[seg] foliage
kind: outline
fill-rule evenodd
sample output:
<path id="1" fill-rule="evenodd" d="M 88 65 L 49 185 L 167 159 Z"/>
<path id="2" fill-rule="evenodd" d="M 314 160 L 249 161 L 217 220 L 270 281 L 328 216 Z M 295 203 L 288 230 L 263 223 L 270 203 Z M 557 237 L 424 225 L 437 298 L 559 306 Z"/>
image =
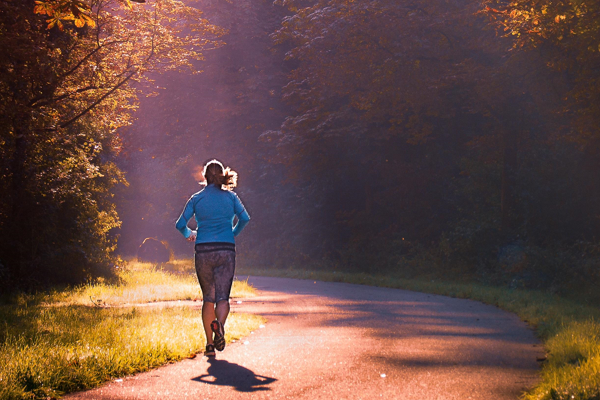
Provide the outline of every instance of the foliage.
<path id="1" fill-rule="evenodd" d="M 572 139 L 586 146 L 597 155 L 598 141 L 598 127 L 600 112 L 600 76 L 597 66 L 600 61 L 600 46 L 598 39 L 600 32 L 600 22 L 597 16 L 600 9 L 598 2 L 586 0 L 577 1 L 563 0 L 519 0 L 508 2 L 493 0 L 487 0 L 482 13 L 487 15 L 500 32 L 512 39 L 513 50 L 541 54 L 550 68 L 564 73 L 568 78 L 567 83 L 563 91 L 564 101 L 557 110 L 569 116 L 573 126 L 564 128 Z"/>
<path id="2" fill-rule="evenodd" d="M 598 344 L 600 340 L 600 324 L 591 320 L 583 322 L 573 323 L 564 328 L 554 337 L 547 341 L 547 350 L 550 355 L 546 364 L 543 369 L 543 380 L 536 388 L 524 397 L 528 400 L 541 400 L 594 399 L 600 397 L 600 348 Z"/>
<path id="3" fill-rule="evenodd" d="M 383 251 L 390 242 L 400 243 L 402 238 L 426 248 L 460 223 L 486 224 L 495 233 L 488 247 L 498 247 L 522 234 L 521 227 L 529 209 L 521 207 L 521 177 L 527 177 L 522 161 L 531 158 L 529 151 L 547 147 L 550 133 L 559 124 L 549 111 L 558 99 L 548 91 L 547 81 L 561 84 L 561 78 L 544 69 L 543 60 L 520 54 L 507 57 L 504 49 L 510 45 L 486 28 L 486 20 L 475 15 L 479 2 L 447 2 L 435 1 L 403 3 L 388 1 L 358 2 L 340 0 L 315 2 L 307 7 L 299 7 L 272 37 L 284 50 L 291 69 L 282 99 L 290 104 L 292 111 L 278 130 L 267 132 L 261 138 L 277 147 L 278 157 L 274 160 L 289 166 L 291 178 L 301 183 L 303 196 L 316 205 L 312 219 L 321 223 L 314 231 L 325 232 L 324 247 L 369 254 Z M 535 75 L 523 75 L 524 68 L 542 71 Z M 495 257 L 493 252 L 487 252 L 485 258 Z"/>
<path id="4" fill-rule="evenodd" d="M 90 7 L 86 2 L 78 0 L 68 0 L 60 1 L 36 1 L 36 5 L 33 11 L 37 14 L 48 15 L 48 24 L 47 28 L 50 29 L 56 26 L 61 30 L 64 30 L 64 26 L 63 21 L 73 21 L 73 22 L 77 28 L 83 28 L 86 24 L 91 27 L 95 27 L 95 22 L 91 15 L 91 11 Z"/>
<path id="5" fill-rule="evenodd" d="M 10 0 L 0 4 L 0 60 L 0 145 L 1 160 L 0 187 L 3 194 L 0 204 L 0 258 L 9 271 L 13 282 L 22 287 L 43 285 L 50 281 L 80 281 L 90 274 L 98 274 L 98 267 L 108 265 L 115 243 L 110 231 L 120 225 L 112 199 L 111 188 L 126 181 L 114 162 L 122 147 L 118 129 L 131 124 L 131 113 L 136 107 L 137 96 L 151 81 L 147 79 L 150 72 L 195 71 L 193 61 L 201 59 L 203 50 L 219 44 L 215 38 L 223 32 L 205 20 L 199 10 L 174 0 L 160 0 L 131 6 L 129 2 L 106 0 L 81 1 L 59 0 L 33 2 Z M 50 18 L 45 25 L 44 15 Z"/>

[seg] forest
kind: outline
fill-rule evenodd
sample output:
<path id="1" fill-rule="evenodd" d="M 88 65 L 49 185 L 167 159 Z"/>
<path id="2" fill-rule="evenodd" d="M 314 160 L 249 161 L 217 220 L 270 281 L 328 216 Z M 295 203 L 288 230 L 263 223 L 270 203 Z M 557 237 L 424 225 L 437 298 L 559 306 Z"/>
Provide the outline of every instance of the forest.
<path id="1" fill-rule="evenodd" d="M 238 194 L 253 218 L 238 243 L 239 265 L 337 270 L 479 282 L 487 284 L 544 290 L 600 302 L 600 178 L 600 3 L 586 0 L 143 0 L 3 0 L 0 9 L 0 286 L 32 290 L 59 283 L 76 283 L 111 273 L 121 258 L 132 257 L 146 236 L 166 241 L 175 255 L 190 257 L 193 249 L 173 227 L 187 199 L 197 190 L 202 164 L 215 157 L 239 173 Z"/>

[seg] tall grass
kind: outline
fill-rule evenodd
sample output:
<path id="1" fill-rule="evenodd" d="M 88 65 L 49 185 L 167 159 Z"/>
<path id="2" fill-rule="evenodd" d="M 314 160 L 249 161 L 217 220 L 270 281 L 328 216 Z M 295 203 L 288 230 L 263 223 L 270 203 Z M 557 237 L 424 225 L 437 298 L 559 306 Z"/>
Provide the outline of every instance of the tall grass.
<path id="1" fill-rule="evenodd" d="M 0 399 L 38 399 L 55 398 L 65 393 L 94 387 L 109 379 L 145 370 L 195 355 L 204 349 L 205 342 L 200 311 L 186 307 L 171 307 L 165 308 L 126 306 L 128 304 L 152 301 L 200 298 L 196 277 L 186 273 L 177 274 L 149 265 L 130 263 L 119 275 L 115 282 L 99 282 L 78 287 L 33 295 L 20 295 L 13 298 L 11 303 L 0 305 Z M 228 318 L 226 339 L 230 341 L 247 335 L 265 321 L 260 316 L 233 314 Z M 252 295 L 253 289 L 245 282 L 235 282 L 236 296 Z M 97 307 L 101 299 L 102 307 Z"/>
<path id="2" fill-rule="evenodd" d="M 474 283 L 451 282 L 435 279 L 404 279 L 396 277 L 359 273 L 302 269 L 263 269 L 245 267 L 240 273 L 251 275 L 259 275 L 351 283 L 410 290 L 476 300 L 493 305 L 515 314 L 536 328 L 536 332 L 545 345 L 547 360 L 542 364 L 541 380 L 537 386 L 523 396 L 526 400 L 600 400 L 600 322 L 600 312 L 598 308 L 563 298 L 548 292 L 481 285 Z"/>
<path id="3" fill-rule="evenodd" d="M 542 382 L 526 396 L 528 400 L 539 399 L 581 400 L 600 399 L 600 324 L 591 319 L 583 322 L 573 322 L 568 324 L 555 335 L 546 341 L 546 347 L 549 354 L 548 360 L 542 371 Z"/>

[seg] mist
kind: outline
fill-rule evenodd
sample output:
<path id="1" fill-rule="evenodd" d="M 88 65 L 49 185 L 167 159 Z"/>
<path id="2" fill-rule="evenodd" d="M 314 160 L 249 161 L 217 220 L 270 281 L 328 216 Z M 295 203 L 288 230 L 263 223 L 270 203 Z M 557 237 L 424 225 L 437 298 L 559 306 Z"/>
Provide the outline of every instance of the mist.
<path id="1" fill-rule="evenodd" d="M 546 259 L 572 260 L 579 251 L 592 255 L 598 233 L 596 196 L 600 188 L 594 174 L 599 159 L 591 141 L 582 145 L 569 129 L 573 117 L 562 111 L 564 96 L 572 90 L 574 77 L 550 68 L 542 51 L 514 51 L 511 39 L 498 34 L 489 18 L 481 14 L 478 1 L 428 2 L 421 7 L 393 2 L 367 2 L 364 9 L 347 2 L 307 2 L 296 8 L 266 1 L 204 2 L 196 3 L 210 21 L 228 30 L 220 47 L 205 52 L 203 61 L 197 63 L 199 75 L 170 73 L 153 76 L 158 95 L 141 99 L 135 122 L 122 133 L 127 151 L 119 163 L 131 185 L 118 189 L 117 206 L 123 224 L 119 232 L 118 253 L 131 257 L 146 236 L 166 241 L 177 256 L 191 257 L 191 248 L 173 227 L 187 199 L 199 189 L 199 172 L 206 161 L 216 158 L 239 173 L 238 193 L 253 219 L 238 243 L 240 265 L 342 269 L 372 273 L 391 271 L 408 276 L 433 276 L 452 269 L 458 277 L 496 283 L 518 282 L 526 287 L 549 287 L 566 278 L 573 285 L 585 285 L 580 276 L 591 277 L 584 266 L 573 266 L 573 272 L 547 266 Z"/>

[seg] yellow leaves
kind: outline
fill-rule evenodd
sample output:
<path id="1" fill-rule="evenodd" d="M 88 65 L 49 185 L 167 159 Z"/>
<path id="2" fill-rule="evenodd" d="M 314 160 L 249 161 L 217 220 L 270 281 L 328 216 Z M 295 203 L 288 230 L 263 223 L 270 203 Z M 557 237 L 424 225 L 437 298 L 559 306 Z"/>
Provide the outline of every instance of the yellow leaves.
<path id="1" fill-rule="evenodd" d="M 46 15 L 50 18 L 46 21 L 48 24 L 47 29 L 51 29 L 56 26 L 63 31 L 64 27 L 63 21 L 73 21 L 77 28 L 83 28 L 86 24 L 91 27 L 95 27 L 96 24 L 93 18 L 89 15 L 91 12 L 90 6 L 82 0 L 37 0 L 35 3 L 34 12 L 35 14 Z"/>
<path id="2" fill-rule="evenodd" d="M 88 26 L 92 27 L 92 28 L 96 26 L 96 24 L 93 18 L 92 18 L 86 14 L 81 14 L 80 17 L 81 20 L 83 20 L 83 24 L 86 24 L 86 22 Z M 76 20 L 76 24 L 77 26 L 77 22 Z"/>
<path id="3" fill-rule="evenodd" d="M 49 4 L 43 1 L 35 1 L 34 14 L 48 15 L 50 18 L 54 13 L 53 7 Z"/>
<path id="4" fill-rule="evenodd" d="M 133 7 L 132 2 L 137 3 L 146 3 L 146 0 L 120 0 L 121 3 L 127 8 L 131 10 Z"/>
<path id="5" fill-rule="evenodd" d="M 566 16 L 564 15 L 557 15 L 555 18 L 555 22 L 558 23 L 562 20 L 565 20 L 566 18 Z"/>
<path id="6" fill-rule="evenodd" d="M 51 29 L 55 26 L 56 26 L 62 31 L 64 28 L 63 24 L 58 17 L 54 17 L 47 20 L 48 23 L 47 28 L 47 29 Z"/>

